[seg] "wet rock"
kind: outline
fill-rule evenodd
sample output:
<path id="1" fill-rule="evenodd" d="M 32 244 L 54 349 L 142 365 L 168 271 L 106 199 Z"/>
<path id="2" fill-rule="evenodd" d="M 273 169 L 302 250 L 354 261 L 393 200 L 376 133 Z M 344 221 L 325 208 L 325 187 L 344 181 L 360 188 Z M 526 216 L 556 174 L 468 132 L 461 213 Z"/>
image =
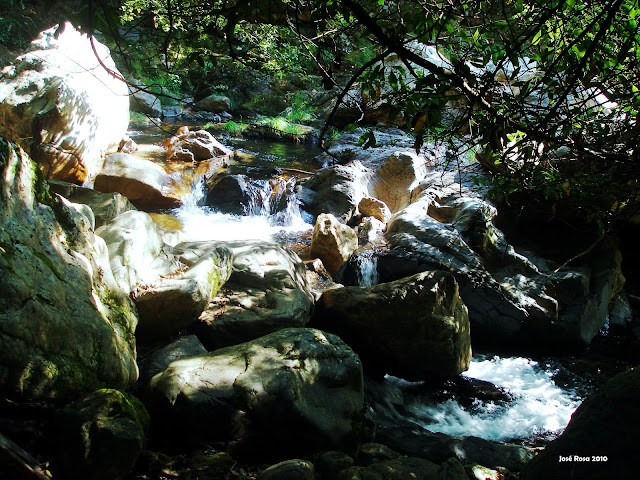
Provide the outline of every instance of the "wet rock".
<path id="1" fill-rule="evenodd" d="M 57 413 L 55 421 L 56 436 L 58 440 L 55 445 L 57 461 L 55 470 L 67 478 L 89 478 L 99 480 L 116 480 L 125 478 L 133 468 L 145 442 L 145 432 L 150 424 L 148 414 L 140 401 L 133 396 L 114 390 L 105 389 L 97 391 L 79 401 L 65 407 Z"/>
<path id="2" fill-rule="evenodd" d="M 175 249 L 169 249 L 168 253 L 173 255 L 173 262 L 178 265 L 176 270 L 168 274 L 161 275 L 151 282 L 136 287 L 133 296 L 139 315 L 137 338 L 143 340 L 166 338 L 197 321 L 199 316 L 229 278 L 231 273 L 232 253 L 224 247 L 213 248 L 201 256 L 195 264 L 187 265 L 180 256 L 182 245 L 177 245 Z"/>
<path id="3" fill-rule="evenodd" d="M 220 212 L 238 215 L 246 215 L 252 202 L 252 197 L 248 185 L 248 179 L 243 175 L 221 175 L 213 178 L 212 181 L 207 183 L 207 194 L 205 204 Z"/>
<path id="4" fill-rule="evenodd" d="M 137 158 L 131 155 L 120 153 L 107 156 L 104 166 L 95 179 L 94 189 L 103 193 L 118 192 L 127 198 L 138 208 L 145 210 L 152 210 L 178 207 L 181 203 L 179 199 L 168 195 L 166 192 L 171 181 L 166 172 L 162 167 L 150 161 Z"/>
<path id="5" fill-rule="evenodd" d="M 233 252 L 234 257 L 232 274 L 222 291 L 210 302 L 194 327 L 194 331 L 210 350 L 247 341 L 287 327 L 303 327 L 308 321 L 313 303 L 313 296 L 308 287 L 304 265 L 297 255 L 275 243 L 249 242 L 224 242 L 223 244 Z"/>
<path id="6" fill-rule="evenodd" d="M 216 157 L 229 157 L 233 156 L 233 151 L 223 145 L 213 137 L 210 133 L 205 130 L 200 130 L 196 131 L 188 131 L 176 136 L 170 144 L 167 153 L 167 160 L 189 162 L 206 160 Z"/>
<path id="7" fill-rule="evenodd" d="M 337 334 L 356 350 L 363 360 L 368 372 L 394 375 L 410 380 L 420 380 L 432 375 L 439 376 L 457 375 L 467 369 L 471 358 L 470 328 L 467 311 L 458 294 L 458 286 L 452 275 L 442 272 L 425 272 L 398 281 L 367 287 L 348 287 L 326 291 L 317 304 L 313 320 L 314 326 Z"/>
<path id="8" fill-rule="evenodd" d="M 311 245 L 310 254 L 315 257 L 320 258 L 331 275 L 335 274 L 343 263 L 348 260 L 351 255 L 358 247 L 358 239 L 355 231 L 346 225 L 342 224 L 332 214 L 321 214 L 317 218 L 313 233 Z"/>
<path id="9" fill-rule="evenodd" d="M 440 469 L 438 473 L 438 480 L 468 480 L 468 478 L 464 468 L 461 462 L 455 457 L 451 457 L 441 464 Z"/>
<path id="10" fill-rule="evenodd" d="M 0 135 L 20 144 L 40 166 L 46 177 L 81 183 L 97 174 L 101 167 L 105 153 L 115 152 L 127 129 L 129 118 L 129 104 L 126 84 L 109 72 L 118 72 L 106 46 L 76 31 L 70 23 L 66 23 L 59 34 L 57 25 L 43 32 L 31 45 L 29 51 L 15 60 L 14 64 L 4 68 L 0 82 Z"/>
<path id="11" fill-rule="evenodd" d="M 475 437 L 454 437 L 438 433 L 433 433 L 416 426 L 404 426 L 400 427 L 390 427 L 377 429 L 376 440 L 396 451 L 406 455 L 424 458 L 439 464 L 445 462 L 449 457 L 454 457 L 462 462 L 483 464 L 491 468 L 504 467 L 513 472 L 520 472 L 534 455 L 534 451 L 529 448 L 489 441 Z"/>
<path id="12" fill-rule="evenodd" d="M 137 321 L 135 309 L 126 293 L 120 289 L 112 274 L 105 243 L 90 230 L 91 226 L 85 217 L 50 195 L 46 183 L 36 171 L 36 166 L 23 151 L 11 143 L 0 140 L 0 254 L 0 376 L 0 394 L 5 397 L 27 400 L 51 398 L 61 400 L 72 398 L 103 386 L 125 388 L 137 380 L 137 372 L 134 333 Z"/>
<path id="13" fill-rule="evenodd" d="M 205 441 L 210 445 L 223 444 L 236 456 L 249 456 L 254 460 L 282 457 L 284 451 L 291 455 L 300 455 L 321 449 L 351 449 L 354 445 L 354 425 L 363 408 L 362 366 L 354 352 L 336 336 L 312 329 L 288 328 L 246 343 L 217 350 L 204 355 L 176 361 L 151 381 L 149 396 L 153 419 L 158 419 L 159 438 L 166 434 L 165 440 L 177 439 L 181 444 Z"/>
<path id="14" fill-rule="evenodd" d="M 504 476 L 499 472 L 495 470 L 477 464 L 465 465 L 465 471 L 469 480 L 503 480 Z"/>
<path id="15" fill-rule="evenodd" d="M 541 478 L 556 479 L 576 478 L 587 479 L 614 478 L 632 478 L 636 473 L 636 460 L 640 454 L 640 445 L 637 429 L 630 426 L 640 423 L 640 416 L 636 407 L 640 396 L 640 369 L 634 369 L 613 377 L 596 393 L 584 401 L 573 414 L 571 420 L 563 433 L 534 458 L 521 474 L 522 480 L 529 480 Z"/>
<path id="16" fill-rule="evenodd" d="M 75 203 L 88 205 L 91 209 L 95 218 L 95 229 L 109 223 L 116 217 L 122 213 L 132 210 L 136 210 L 132 203 L 124 196 L 116 192 L 108 193 L 99 192 L 91 189 L 68 183 L 55 180 L 48 180 L 50 191 L 60 195 Z"/>
<path id="17" fill-rule="evenodd" d="M 257 480 L 315 480 L 316 476 L 315 475 L 314 465 L 309 461 L 297 459 L 290 459 L 270 466 L 259 475 Z"/>

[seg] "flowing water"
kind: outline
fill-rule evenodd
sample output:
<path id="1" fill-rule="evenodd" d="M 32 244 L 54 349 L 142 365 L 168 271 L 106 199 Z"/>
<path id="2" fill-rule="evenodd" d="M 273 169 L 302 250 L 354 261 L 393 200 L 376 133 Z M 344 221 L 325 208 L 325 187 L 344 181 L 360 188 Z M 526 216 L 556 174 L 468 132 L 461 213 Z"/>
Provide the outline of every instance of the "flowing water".
<path id="1" fill-rule="evenodd" d="M 492 385 L 491 395 L 477 395 L 473 392 L 456 393 L 447 386 L 436 394 L 420 382 L 413 383 L 387 375 L 382 393 L 368 393 L 370 409 L 376 419 L 409 421 L 433 431 L 454 435 L 472 435 L 497 441 L 514 440 L 526 442 L 534 438 L 549 438 L 563 431 L 586 391 L 577 393 L 571 380 L 560 386 L 555 380 L 560 369 L 552 363 L 540 363 L 524 357 L 496 357 L 474 356 L 470 368 L 457 381 Z M 291 244 L 310 233 L 312 217 L 301 211 L 294 190 L 296 180 L 321 167 L 313 159 L 320 151 L 308 145 L 293 145 L 264 141 L 227 139 L 222 142 L 237 150 L 237 156 L 227 172 L 242 175 L 248 179 L 245 192 L 251 200 L 245 207 L 244 216 L 218 212 L 214 206 L 202 206 L 206 195 L 204 180 L 200 178 L 193 181 L 190 194 L 183 198 L 183 206 L 171 212 L 181 225 L 181 240 L 249 240 L 280 241 Z M 129 134 L 141 146 L 140 155 L 162 160 L 163 151 L 159 144 L 168 135 L 167 130 L 147 129 Z M 355 259 L 357 283 L 363 287 L 378 284 L 377 259 L 372 248 L 358 253 Z M 394 396 L 403 397 L 401 403 L 391 400 Z"/>

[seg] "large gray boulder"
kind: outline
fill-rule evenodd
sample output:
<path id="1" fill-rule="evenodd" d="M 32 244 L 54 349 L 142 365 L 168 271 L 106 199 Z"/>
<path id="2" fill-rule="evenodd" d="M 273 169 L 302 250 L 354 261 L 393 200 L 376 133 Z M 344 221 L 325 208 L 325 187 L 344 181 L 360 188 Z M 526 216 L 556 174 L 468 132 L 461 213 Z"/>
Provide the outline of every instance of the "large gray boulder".
<path id="1" fill-rule="evenodd" d="M 106 153 L 117 151 L 120 141 L 125 135 L 129 120 L 129 100 L 127 88 L 112 59 L 108 48 L 96 40 L 79 33 L 69 22 L 60 27 L 55 26 L 41 33 L 27 52 L 4 69 L 0 81 L 0 135 L 17 143 L 30 153 L 47 177 L 81 183 L 97 174 L 101 167 Z"/>
<path id="2" fill-rule="evenodd" d="M 149 92 L 147 86 L 137 81 L 129 81 L 128 87 L 130 98 L 130 107 L 132 111 L 141 113 L 156 118 L 162 117 L 162 107 L 161 100 L 155 95 Z"/>
<path id="3" fill-rule="evenodd" d="M 27 155 L 12 143 L 1 140 L 0 148 L 0 293 L 0 394 L 9 398 L 32 399 L 62 399 L 71 398 L 103 386 L 125 389 L 137 379 L 135 339 L 133 335 L 137 321 L 135 309 L 127 294 L 119 287 L 112 274 L 104 241 L 93 234 L 88 219 L 49 195 L 46 184 Z"/>
<path id="4" fill-rule="evenodd" d="M 305 266 L 296 254 L 276 243 L 252 242 L 220 242 L 233 252 L 233 271 L 223 290 L 210 302 L 194 327 L 195 331 L 207 348 L 214 349 L 247 341 L 287 327 L 303 327 L 308 322 L 311 312 L 314 298 L 308 286 Z"/>
<path id="5" fill-rule="evenodd" d="M 559 480 L 573 477 L 588 480 L 606 478 L 634 478 L 637 474 L 637 460 L 640 455 L 640 436 L 637 427 L 640 422 L 640 414 L 637 407 L 640 397 L 640 369 L 634 369 L 618 375 L 609 381 L 596 393 L 586 399 L 574 413 L 564 432 L 556 439 L 547 445 L 527 466 L 521 476 L 522 480 L 532 480 L 542 478 L 553 480 Z"/>
<path id="6" fill-rule="evenodd" d="M 172 181 L 167 172 L 159 165 L 151 161 L 139 158 L 129 154 L 121 153 L 108 155 L 101 171 L 96 176 L 94 186 L 95 190 L 106 193 L 117 192 L 129 199 L 136 207 L 145 210 L 153 210 L 180 207 L 181 202 L 170 189 Z"/>
<path id="7" fill-rule="evenodd" d="M 619 249 L 605 241 L 587 265 L 556 270 L 557 265 L 525 251 L 519 251 L 507 242 L 500 230 L 495 227 L 496 208 L 476 195 L 445 194 L 432 185 L 413 203 L 395 214 L 388 223 L 385 237 L 391 250 L 378 258 L 378 271 L 383 281 L 400 278 L 417 272 L 437 269 L 452 272 L 460 286 L 460 294 L 469 310 L 469 316 L 476 340 L 494 344 L 512 343 L 534 345 L 544 342 L 545 348 L 578 349 L 587 345 L 605 323 L 610 302 L 623 286 L 624 280 L 620 268 L 621 259 Z"/>
<path id="8" fill-rule="evenodd" d="M 313 321 L 315 327 L 337 334 L 356 350 L 365 364 L 367 371 L 394 375 L 410 380 L 421 380 L 429 376 L 457 375 L 468 368 L 471 357 L 470 327 L 467 310 L 459 296 L 457 283 L 451 274 L 439 271 L 423 273 L 398 281 L 367 287 L 344 287 L 325 291 L 317 304 Z"/>
<path id="9" fill-rule="evenodd" d="M 217 350 L 207 354 L 173 362 L 165 371 L 151 379 L 149 395 L 152 417 L 161 432 L 165 432 L 180 442 L 219 444 L 226 446 L 234 456 L 250 455 L 252 459 L 281 457 L 283 452 L 292 455 L 304 454 L 320 449 L 350 449 L 354 447 L 355 429 L 364 405 L 362 367 L 357 355 L 336 336 L 312 329 L 288 328 L 243 344 Z"/>

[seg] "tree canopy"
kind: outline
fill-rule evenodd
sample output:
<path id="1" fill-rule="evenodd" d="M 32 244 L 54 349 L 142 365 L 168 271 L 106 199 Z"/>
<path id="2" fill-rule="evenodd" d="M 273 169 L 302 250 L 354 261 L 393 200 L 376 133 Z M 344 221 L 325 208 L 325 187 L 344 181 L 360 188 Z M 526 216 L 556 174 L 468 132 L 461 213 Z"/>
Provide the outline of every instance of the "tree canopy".
<path id="1" fill-rule="evenodd" d="M 472 152 L 481 163 L 495 174 L 493 188 L 510 201 L 536 202 L 550 214 L 587 218 L 606 232 L 618 219 L 636 219 L 640 213 L 639 182 L 640 31 L 637 24 L 640 13 L 639 0 L 491 0 L 484 2 L 453 0 L 215 0 L 105 0 L 59 2 L 89 33 L 97 30 L 111 39 L 124 60 L 141 45 L 131 33 L 143 31 L 156 50 L 147 56 L 163 74 L 174 75 L 178 83 L 186 71 L 192 83 L 194 78 L 210 79 L 221 55 L 272 72 L 313 73 L 323 78 L 325 86 L 339 88 L 339 102 L 358 84 L 364 96 L 392 119 L 400 119 L 416 138 L 415 149 L 427 148 L 432 140 L 444 141 L 459 150 Z M 372 135 L 363 139 L 365 146 L 376 140 Z"/>

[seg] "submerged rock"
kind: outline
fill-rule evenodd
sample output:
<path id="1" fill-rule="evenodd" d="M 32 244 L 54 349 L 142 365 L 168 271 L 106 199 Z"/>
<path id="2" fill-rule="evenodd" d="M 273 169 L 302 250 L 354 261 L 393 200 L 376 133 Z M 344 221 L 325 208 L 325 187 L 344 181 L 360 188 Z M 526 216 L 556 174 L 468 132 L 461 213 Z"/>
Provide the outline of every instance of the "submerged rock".
<path id="1" fill-rule="evenodd" d="M 302 327 L 308 322 L 314 298 L 307 284 L 306 270 L 304 265 L 297 255 L 275 243 L 247 242 L 218 242 L 233 251 L 233 272 L 221 292 L 207 306 L 194 329 L 198 336 L 209 349 L 218 348 L 247 341 L 287 327 Z"/>
<path id="2" fill-rule="evenodd" d="M 341 223 L 331 214 L 321 214 L 317 218 L 313 233 L 311 244 L 310 253 L 314 258 L 320 258 L 328 271 L 333 275 L 337 272 L 344 262 L 348 260 L 351 255 L 358 247 L 358 238 L 356 232 L 348 226 Z"/>
<path id="3" fill-rule="evenodd" d="M 43 31 L 32 43 L 29 51 L 15 60 L 14 64 L 3 69 L 0 81 L 0 135 L 20 144 L 40 166 L 46 177 L 81 183 L 97 174 L 101 167 L 105 153 L 115 152 L 126 132 L 129 120 L 129 100 L 127 88 L 118 71 L 106 46 L 76 31 L 70 23 Z"/>
<path id="4" fill-rule="evenodd" d="M 254 460 L 302 454 L 321 449 L 353 449 L 357 422 L 364 405 L 362 367 L 356 354 L 336 336 L 312 329 L 288 328 L 246 343 L 221 349 L 199 356 L 173 362 L 165 371 L 152 379 L 149 394 L 153 420 L 157 419 L 158 435 L 167 434 L 181 443 L 220 442 L 237 455 L 248 455 Z"/>
<path id="5" fill-rule="evenodd" d="M 364 362 L 366 371 L 394 375 L 410 380 L 420 380 L 433 375 L 440 376 L 457 375 L 468 368 L 471 357 L 470 331 L 467 311 L 458 294 L 458 286 L 452 275 L 444 272 L 426 272 L 405 279 L 368 287 L 347 287 L 325 291 L 316 307 L 313 320 L 314 326 L 337 334 L 356 350 Z"/>
<path id="6" fill-rule="evenodd" d="M 105 243 L 93 233 L 86 218 L 50 196 L 46 184 L 27 155 L 12 143 L 0 140 L 0 276 L 0 390 L 3 397 L 25 399 L 69 399 L 104 386 L 124 389 L 137 380 L 135 340 L 133 334 L 137 321 L 135 309 L 130 299 L 114 280 Z"/>

